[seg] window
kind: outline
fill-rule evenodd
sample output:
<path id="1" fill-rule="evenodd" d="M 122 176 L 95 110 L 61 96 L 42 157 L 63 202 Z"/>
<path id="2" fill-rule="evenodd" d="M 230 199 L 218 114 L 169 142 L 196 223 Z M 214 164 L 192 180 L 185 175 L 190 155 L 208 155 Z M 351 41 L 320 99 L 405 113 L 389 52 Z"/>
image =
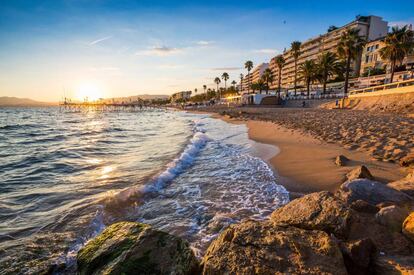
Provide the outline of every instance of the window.
<path id="1" fill-rule="evenodd" d="M 365 62 L 366 63 L 368 63 L 369 57 L 369 55 L 366 55 Z"/>

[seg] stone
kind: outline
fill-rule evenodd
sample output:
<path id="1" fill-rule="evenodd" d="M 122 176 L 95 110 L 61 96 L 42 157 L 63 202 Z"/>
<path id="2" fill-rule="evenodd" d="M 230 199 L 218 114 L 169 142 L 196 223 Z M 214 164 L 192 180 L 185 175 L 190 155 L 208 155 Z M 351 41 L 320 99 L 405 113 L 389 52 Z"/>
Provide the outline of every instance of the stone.
<path id="1" fill-rule="evenodd" d="M 404 157 L 400 159 L 399 164 L 404 167 L 408 167 L 414 165 L 414 153 L 411 153 L 409 154 Z"/>
<path id="2" fill-rule="evenodd" d="M 317 230 L 321 230 L 328 233 L 332 233 L 339 237 L 346 236 L 347 233 L 352 212 L 342 201 L 335 197 L 330 192 L 324 191 L 322 192 L 313 193 L 300 198 L 296 199 L 274 211 L 271 216 L 271 221 L 278 225 L 289 225 L 304 229 Z"/>
<path id="3" fill-rule="evenodd" d="M 372 205 L 362 200 L 357 200 L 353 202 L 352 202 L 350 206 L 350 208 L 358 212 L 366 213 L 370 213 L 374 214 L 378 212 L 379 210 L 378 206 Z"/>
<path id="4" fill-rule="evenodd" d="M 351 241 L 365 239 L 371 239 L 374 244 L 379 252 L 384 252 L 390 254 L 410 255 L 414 248 L 413 244 L 402 233 L 393 231 L 387 227 L 378 223 L 377 222 L 374 215 L 365 213 L 359 213 L 356 215 L 354 215 L 350 225 L 350 228 L 348 236 L 347 241 Z"/>
<path id="5" fill-rule="evenodd" d="M 391 230 L 397 232 L 401 232 L 403 222 L 408 215 L 408 211 L 400 207 L 394 205 L 386 207 L 382 208 L 381 208 L 379 212 L 375 215 L 375 218 L 378 223 L 387 227 Z"/>
<path id="6" fill-rule="evenodd" d="M 372 262 L 376 255 L 376 248 L 374 244 L 371 239 L 367 238 L 368 239 L 357 240 L 343 243 L 342 242 L 340 246 L 343 256 L 345 265 L 349 274 L 369 274 L 370 272 Z"/>
<path id="7" fill-rule="evenodd" d="M 374 270 L 375 274 L 388 275 L 395 275 L 399 274 L 403 275 L 409 275 L 414 274 L 414 256 L 380 256 L 375 260 L 374 265 Z"/>
<path id="8" fill-rule="evenodd" d="M 374 178 L 371 174 L 367 167 L 362 165 L 354 169 L 348 173 L 347 173 L 346 177 L 348 181 L 351 181 L 355 179 L 367 179 L 374 180 Z"/>
<path id="9" fill-rule="evenodd" d="M 346 157 L 342 155 L 338 155 L 335 160 L 335 164 L 338 166 L 345 166 L 349 161 L 350 160 Z"/>
<path id="10" fill-rule="evenodd" d="M 414 242 L 414 212 L 412 212 L 404 221 L 402 225 L 402 233 L 408 238 Z"/>
<path id="11" fill-rule="evenodd" d="M 412 174 L 406 175 L 408 176 L 400 180 L 389 183 L 388 182 L 388 186 L 395 189 L 405 193 L 410 196 L 414 198 L 414 172 L 410 173 Z"/>
<path id="12" fill-rule="evenodd" d="M 78 272 L 81 274 L 191 274 L 198 271 L 199 264 L 193 252 L 187 242 L 179 238 L 164 232 L 156 230 L 149 225 L 133 222 L 120 222 L 111 225 L 95 238 L 90 241 L 79 251 L 77 256 Z"/>
<path id="13" fill-rule="evenodd" d="M 370 204 L 375 205 L 386 202 L 388 203 L 397 204 L 409 202 L 412 200 L 410 196 L 397 190 L 393 189 L 382 183 L 365 179 L 355 179 L 357 180 L 348 181 L 342 184 L 338 191 L 336 195 L 350 205 L 353 201 L 361 200 L 365 201 Z"/>
<path id="14" fill-rule="evenodd" d="M 203 274 L 207 275 L 214 274 L 347 274 L 346 270 L 340 250 L 337 244 L 327 233 L 317 230 L 306 230 L 294 227 L 286 226 L 275 226 L 271 221 L 247 221 L 239 224 L 232 225 L 220 234 L 218 238 L 211 243 L 202 261 L 203 269 Z"/>

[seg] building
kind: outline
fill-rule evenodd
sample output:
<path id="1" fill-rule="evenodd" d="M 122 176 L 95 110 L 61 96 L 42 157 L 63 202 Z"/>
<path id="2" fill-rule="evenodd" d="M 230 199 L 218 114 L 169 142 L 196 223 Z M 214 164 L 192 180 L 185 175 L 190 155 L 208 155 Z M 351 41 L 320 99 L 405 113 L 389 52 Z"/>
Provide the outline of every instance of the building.
<path id="1" fill-rule="evenodd" d="M 240 87 L 241 91 L 246 91 L 251 90 L 249 86 L 250 84 L 257 83 L 263 75 L 264 71 L 269 67 L 269 63 L 261 63 L 261 64 L 255 67 L 249 74 L 245 75 L 245 76 L 241 82 L 241 83 Z"/>
<path id="2" fill-rule="evenodd" d="M 172 103 L 181 102 L 185 101 L 190 99 L 192 92 L 190 91 L 180 91 L 182 92 L 175 93 L 170 96 L 170 99 Z"/>
<path id="3" fill-rule="evenodd" d="M 298 59 L 297 64 L 298 68 L 305 60 L 317 60 L 320 55 L 325 52 L 331 52 L 336 53 L 339 42 L 342 34 L 349 29 L 358 29 L 360 30 L 359 34 L 364 37 L 368 41 L 372 41 L 377 39 L 386 35 L 388 31 L 388 23 L 377 16 L 357 16 L 355 20 L 339 28 L 333 29 L 322 35 L 303 41 L 301 47 L 301 54 Z M 282 74 L 281 87 L 290 89 L 294 88 L 294 80 L 295 72 L 294 59 L 290 48 L 282 54 L 285 60 L 285 64 L 282 70 Z M 269 66 L 274 76 L 274 81 L 271 86 L 271 90 L 277 88 L 278 82 L 279 70 L 275 61 L 276 58 L 272 58 L 269 64 Z M 359 73 L 361 61 L 359 56 L 353 63 L 352 68 L 353 72 Z M 305 86 L 298 79 L 297 86 Z"/>

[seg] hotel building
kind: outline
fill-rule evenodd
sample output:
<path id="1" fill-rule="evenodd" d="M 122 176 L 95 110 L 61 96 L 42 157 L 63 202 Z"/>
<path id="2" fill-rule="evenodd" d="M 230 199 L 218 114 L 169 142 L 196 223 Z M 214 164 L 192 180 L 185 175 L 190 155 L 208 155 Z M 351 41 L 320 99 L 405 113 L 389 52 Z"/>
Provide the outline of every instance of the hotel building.
<path id="1" fill-rule="evenodd" d="M 250 74 L 246 74 L 241 82 L 241 89 L 242 91 L 246 91 L 251 90 L 249 87 L 250 84 L 256 83 L 259 81 L 263 74 L 265 70 L 269 67 L 269 63 L 261 63 L 261 64 L 257 66 L 251 71 L 250 70 Z"/>
<path id="2" fill-rule="evenodd" d="M 372 41 L 385 36 L 388 31 L 388 23 L 377 16 L 357 16 L 355 20 L 339 28 L 330 31 L 325 34 L 303 41 L 301 47 L 301 54 L 298 59 L 297 63 L 298 69 L 301 64 L 307 60 L 316 60 L 322 53 L 327 52 L 336 53 L 339 42 L 342 34 L 349 29 L 358 29 L 361 31 L 358 33 L 368 41 Z M 294 88 L 294 80 L 295 72 L 294 59 L 290 48 L 282 54 L 285 60 L 285 66 L 282 68 L 281 87 L 290 89 Z M 271 89 L 276 89 L 278 84 L 278 78 L 279 74 L 277 65 L 275 61 L 276 57 L 275 57 L 270 60 L 269 66 L 274 76 L 274 80 L 271 86 Z M 359 75 L 360 70 L 361 56 L 352 62 L 352 71 Z M 305 86 L 298 78 L 297 86 Z"/>

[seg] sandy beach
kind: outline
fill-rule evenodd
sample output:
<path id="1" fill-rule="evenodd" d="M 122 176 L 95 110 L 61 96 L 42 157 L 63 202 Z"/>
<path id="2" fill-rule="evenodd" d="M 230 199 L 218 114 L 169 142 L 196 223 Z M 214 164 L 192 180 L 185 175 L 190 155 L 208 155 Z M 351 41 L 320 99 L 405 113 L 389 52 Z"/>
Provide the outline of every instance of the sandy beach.
<path id="1" fill-rule="evenodd" d="M 359 166 L 364 165 L 369 169 L 376 180 L 385 183 L 397 180 L 405 176 L 408 171 L 398 165 L 398 158 L 413 150 L 408 134 L 413 130 L 408 118 L 400 117 L 396 115 L 370 115 L 359 112 L 352 112 L 330 111 L 314 109 L 281 109 L 244 108 L 226 110 L 223 116 L 223 110 L 214 109 L 214 116 L 232 123 L 245 123 L 248 128 L 249 137 L 258 142 L 277 146 L 281 150 L 278 154 L 268 160 L 275 170 L 280 182 L 295 196 L 296 193 L 307 193 L 325 190 L 330 191 L 336 191 L 345 180 L 348 172 Z M 334 159 L 339 155 L 343 155 L 350 160 L 345 166 L 337 166 Z M 341 125 L 335 125 L 340 119 L 344 119 Z M 393 127 L 401 130 L 392 132 Z M 308 129 L 309 125 L 316 126 Z M 384 159 L 387 152 L 388 159 Z M 391 133 L 388 137 L 385 133 Z"/>

